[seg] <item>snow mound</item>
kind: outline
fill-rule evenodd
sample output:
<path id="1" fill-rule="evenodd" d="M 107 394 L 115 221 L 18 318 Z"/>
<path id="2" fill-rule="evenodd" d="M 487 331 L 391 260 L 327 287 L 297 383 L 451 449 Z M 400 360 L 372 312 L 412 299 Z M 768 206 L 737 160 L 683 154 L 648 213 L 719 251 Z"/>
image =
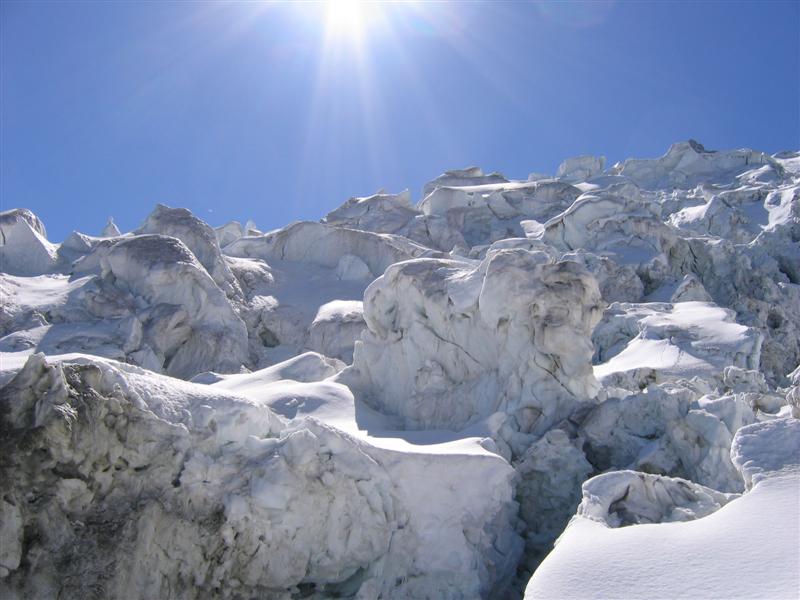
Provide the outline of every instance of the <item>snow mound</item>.
<path id="1" fill-rule="evenodd" d="M 241 388 L 246 390 L 255 385 L 259 386 L 282 380 L 289 380 L 299 382 L 310 382 L 321 381 L 338 373 L 345 366 L 341 362 L 314 352 L 307 352 L 280 363 L 251 373 L 241 374 L 221 374 L 210 372 L 202 373 L 192 378 L 192 382 L 210 384 L 217 384 L 218 387 L 236 392 Z"/>
<path id="2" fill-rule="evenodd" d="M 743 475 L 748 491 L 761 482 L 786 475 L 796 477 L 800 467 L 800 419 L 778 419 L 752 425 L 739 430 L 733 441 L 731 452 L 733 462 Z"/>

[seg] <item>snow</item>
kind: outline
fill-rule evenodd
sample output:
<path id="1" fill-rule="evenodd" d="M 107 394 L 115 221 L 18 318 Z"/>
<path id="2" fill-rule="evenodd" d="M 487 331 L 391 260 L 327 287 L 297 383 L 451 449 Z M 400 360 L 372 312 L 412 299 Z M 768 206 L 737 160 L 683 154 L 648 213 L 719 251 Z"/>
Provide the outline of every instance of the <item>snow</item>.
<path id="1" fill-rule="evenodd" d="M 681 188 L 692 187 L 701 182 L 723 182 L 753 168 L 768 165 L 774 168 L 778 163 L 768 155 L 748 149 L 721 151 L 710 151 L 694 140 L 673 144 L 665 155 L 657 159 L 629 159 L 614 167 L 613 172 L 629 177 L 642 187 L 655 188 L 672 186 Z"/>
<path id="2" fill-rule="evenodd" d="M 559 166 L 556 175 L 558 178 L 569 181 L 582 182 L 586 181 L 602 173 L 605 166 L 605 157 L 601 156 L 597 157 L 589 155 L 583 155 L 576 157 L 570 158 L 562 162 Z"/>
<path id="3" fill-rule="evenodd" d="M 116 237 L 122 234 L 121 233 L 114 221 L 110 216 L 107 222 L 101 233 L 101 237 Z"/>
<path id="4" fill-rule="evenodd" d="M 580 403 L 593 400 L 598 387 L 591 373 L 590 331 L 601 315 L 600 292 L 588 272 L 574 262 L 550 263 L 548 256 L 519 249 L 490 251 L 481 263 L 439 259 L 419 259 L 392 266 L 365 291 L 364 316 L 368 329 L 356 346 L 353 367 L 342 375 L 359 397 L 379 411 L 401 417 L 408 429 L 431 428 L 463 429 L 500 412 L 492 425 L 501 428 L 495 437 L 518 455 L 521 448 L 565 417 Z"/>
<path id="5" fill-rule="evenodd" d="M 422 198 L 426 197 L 437 188 L 447 186 L 478 185 L 486 183 L 505 183 L 507 180 L 502 174 L 495 172 L 486 175 L 479 167 L 474 166 L 461 169 L 451 170 L 447 171 L 430 182 L 426 183 L 422 192 Z"/>
<path id="6" fill-rule="evenodd" d="M 29 276 L 42 274 L 52 270 L 57 260 L 56 247 L 47 240 L 44 227 L 40 220 L 30 211 L 26 209 L 14 209 L 7 211 L 0 212 L 0 268 L 2 272 L 14 275 Z"/>
<path id="7" fill-rule="evenodd" d="M 232 268 L 243 285 L 249 303 L 239 312 L 247 325 L 250 345 L 251 367 L 262 368 L 309 350 L 333 352 L 336 357 L 350 361 L 353 345 L 364 326 L 354 307 L 361 302 L 365 288 L 372 279 L 341 278 L 336 270 L 302 262 L 271 260 L 269 265 L 258 259 L 240 259 L 231 261 Z M 328 311 L 322 308 L 328 306 L 350 307 L 342 311 Z M 321 319 L 314 324 L 318 314 Z"/>
<path id="8" fill-rule="evenodd" d="M 223 259 L 215 233 L 208 225 L 193 215 L 186 209 L 172 208 L 159 204 L 135 233 L 144 234 L 157 234 L 175 237 L 183 242 L 195 256 L 215 282 L 229 297 L 240 295 L 241 291 L 229 267 Z"/>
<path id="9" fill-rule="evenodd" d="M 762 338 L 756 330 L 737 324 L 733 312 L 706 302 L 679 302 L 674 304 L 649 303 L 643 304 L 616 304 L 609 307 L 602 322 L 594 332 L 593 339 L 597 355 L 605 361 L 594 367 L 594 374 L 601 381 L 613 377 L 627 376 L 637 378 L 637 371 L 661 381 L 671 378 L 690 378 L 694 376 L 715 377 L 724 367 L 729 365 L 749 369 L 758 368 Z"/>
<path id="10" fill-rule="evenodd" d="M 476 185 L 448 186 L 437 187 L 420 202 L 419 207 L 425 217 L 434 222 L 441 219 L 463 239 L 461 243 L 470 246 L 491 243 L 505 238 L 523 235 L 521 220 L 532 220 L 544 222 L 569 207 L 580 194 L 579 190 L 568 183 L 552 180 L 519 182 L 487 183 Z M 451 233 L 448 239 L 457 239 L 456 234 Z"/>
<path id="11" fill-rule="evenodd" d="M 309 328 L 309 335 L 308 346 L 328 356 L 340 359 L 348 363 L 352 362 L 355 341 L 359 339 L 366 326 L 363 317 L 363 303 L 359 301 L 349 301 L 335 300 L 320 306 Z"/>
<path id="12" fill-rule="evenodd" d="M 246 358 L 247 334 L 245 326 L 225 297 L 190 251 L 176 238 L 151 235 L 119 239 L 99 258 L 100 274 L 92 276 L 70 278 L 60 275 L 19 278 L 2 275 L 4 295 L 3 318 L 8 335 L 0 339 L 0 348 L 5 351 L 36 350 L 54 354 L 78 351 L 131 361 L 149 368 L 187 377 L 206 370 L 236 371 Z"/>
<path id="13" fill-rule="evenodd" d="M 302 262 L 328 268 L 336 268 L 342 256 L 350 255 L 358 257 L 368 266 L 373 277 L 381 273 L 390 265 L 396 262 L 423 255 L 427 249 L 402 237 L 334 227 L 319 223 L 299 222 L 277 231 L 261 236 L 244 237 L 226 247 L 226 254 L 236 257 L 251 258 L 259 258 L 269 262 L 276 259 L 285 261 Z"/>
<path id="14" fill-rule="evenodd" d="M 51 528 L 57 528 L 68 544 L 119 557 L 117 570 L 87 570 L 73 588 L 63 588 L 50 564 L 22 583 L 22 590 L 39 595 L 59 589 L 90 590 L 101 576 L 107 589 L 128 597 L 124 589 L 134 581 L 136 594 L 159 595 L 175 585 L 175 578 L 205 570 L 203 555 L 224 539 L 223 557 L 210 580 L 193 574 L 199 592 L 231 579 L 266 590 L 290 587 L 306 581 L 334 589 L 365 568 L 352 584 L 356 589 L 375 574 L 395 573 L 410 580 L 399 589 L 442 587 L 473 596 L 508 578 L 521 546 L 513 526 L 512 468 L 491 451 L 419 448 L 414 452 L 374 446 L 345 432 L 347 427 L 333 427 L 348 409 L 353 413 L 353 399 L 346 387 L 330 382 L 265 381 L 290 368 L 296 375 L 316 369 L 320 356 L 252 377 L 234 376 L 210 386 L 184 382 L 95 357 L 69 357 L 57 363 L 35 354 L 5 390 L 21 399 L 9 413 L 11 442 L 24 433 L 28 423 L 41 429 L 40 443 L 50 448 L 53 464 L 70 464 L 79 478 L 50 474 L 59 492 L 43 502 Z M 92 519 L 92 505 L 104 497 L 109 528 L 118 527 L 132 519 L 136 526 L 106 543 L 92 531 L 70 524 L 77 519 Z M 2 506 L 13 515 L 4 521 L 10 541 L 22 539 L 22 523 L 36 517 L 30 508 L 13 509 Z M 19 494 L 39 476 L 36 462 L 17 465 Z M 27 552 L 56 552 L 63 542 L 48 535 Z M 2 558 L 7 571 L 18 564 L 21 548 L 11 543 Z M 303 416 L 287 422 L 290 400 L 305 399 Z M 395 587 L 395 576 L 385 576 L 377 585 Z M 133 572 L 121 567 L 123 556 L 133 559 Z M 118 462 L 110 473 L 104 467 L 109 460 Z M 14 494 L 12 507 L 20 507 L 21 497 Z M 479 493 L 486 484 L 493 493 Z"/>
<path id="15" fill-rule="evenodd" d="M 687 522 L 634 525 L 615 529 L 579 513 L 559 540 L 555 550 L 541 565 L 527 587 L 525 598 L 604 598 L 629 597 L 633 589 L 637 597 L 704 598 L 792 598 L 800 587 L 800 563 L 797 559 L 800 542 L 800 445 L 800 421 L 795 419 L 756 424 L 743 428 L 735 438 L 733 452 L 737 463 L 747 477 L 755 477 L 752 488 L 739 498 L 730 501 L 712 514 Z M 590 493 L 585 483 L 584 494 Z"/>
<path id="16" fill-rule="evenodd" d="M 397 420 L 374 410 L 362 402 L 356 400 L 348 387 L 336 382 L 336 375 L 341 369 L 324 356 L 309 352 L 274 366 L 248 374 L 214 376 L 214 381 L 208 380 L 214 387 L 231 391 L 268 406 L 278 414 L 289 420 L 313 417 L 379 448 L 411 453 L 496 457 L 491 441 L 480 435 L 480 428 L 473 428 L 475 434 L 472 438 L 462 433 L 456 436 L 453 431 L 410 431 L 399 428 Z"/>
<path id="17" fill-rule="evenodd" d="M 519 182 L 475 167 L 447 172 L 427 184 L 417 203 L 407 191 L 350 198 L 318 222 L 297 222 L 263 234 L 252 221 L 235 221 L 213 228 L 187 210 L 158 205 L 139 228 L 123 235 L 110 218 L 100 237 L 76 231 L 60 244 L 49 242 L 43 222 L 25 208 L 0 213 L 0 418 L 4 478 L 10 482 L 0 501 L 0 593 L 3 597 L 234 598 L 501 598 L 535 597 L 787 597 L 797 590 L 800 382 L 800 152 L 766 155 L 750 149 L 711 152 L 692 140 L 675 144 L 659 159 L 630 159 L 606 169 L 604 157 L 580 156 L 564 160 L 555 176 L 535 174 Z"/>

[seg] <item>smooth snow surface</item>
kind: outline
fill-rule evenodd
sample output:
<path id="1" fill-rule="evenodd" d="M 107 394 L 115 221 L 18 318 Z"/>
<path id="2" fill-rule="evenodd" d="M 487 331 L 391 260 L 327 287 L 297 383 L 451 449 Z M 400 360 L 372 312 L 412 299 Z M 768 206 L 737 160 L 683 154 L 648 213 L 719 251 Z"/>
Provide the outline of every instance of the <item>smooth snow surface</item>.
<path id="1" fill-rule="evenodd" d="M 0 479 L 0 594 L 1 598 L 240 599 L 489 599 L 529 598 L 796 598 L 799 556 L 800 419 L 800 152 L 771 155 L 748 149 L 714 152 L 691 140 L 674 145 L 659 159 L 630 159 L 607 168 L 604 156 L 568 157 L 553 175 L 534 173 L 521 182 L 474 167 L 446 172 L 425 185 L 420 198 L 407 191 L 351 198 L 317 222 L 296 222 L 266 234 L 246 219 L 212 227 L 185 209 L 158 205 L 134 232 L 120 232 L 111 218 L 99 236 L 75 231 L 59 245 L 48 240 L 44 224 L 26 208 L 0 212 Z"/>
<path id="2" fill-rule="evenodd" d="M 734 441 L 734 459 L 754 486 L 742 496 L 729 502 L 714 513 L 689 522 L 635 525 L 614 529 L 588 514 L 579 514 L 559 540 L 555 550 L 539 568 L 527 587 L 525 599 L 646 598 L 717 598 L 786 599 L 795 598 L 800 588 L 800 563 L 797 558 L 800 545 L 800 421 L 793 419 L 751 425 L 740 430 Z M 584 485 L 584 503 L 591 500 L 591 481 Z"/>

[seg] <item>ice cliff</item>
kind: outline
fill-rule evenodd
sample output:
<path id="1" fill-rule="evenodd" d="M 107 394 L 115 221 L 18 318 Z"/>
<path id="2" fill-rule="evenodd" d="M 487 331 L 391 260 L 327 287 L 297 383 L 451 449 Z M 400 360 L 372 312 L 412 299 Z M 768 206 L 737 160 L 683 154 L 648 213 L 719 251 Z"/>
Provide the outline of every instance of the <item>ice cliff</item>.
<path id="1" fill-rule="evenodd" d="M 425 185 L 416 203 L 408 191 L 350 199 L 317 222 L 298 222 L 263 234 L 251 220 L 212 227 L 184 209 L 158 205 L 136 230 L 122 233 L 111 218 L 99 237 L 76 231 L 60 244 L 49 241 L 43 222 L 27 208 L 0 212 L 0 481 L 0 595 L 10 598 L 405 598 L 762 597 L 790 597 L 800 584 L 797 530 L 800 418 L 800 152 L 711 151 L 690 140 L 673 145 L 660 159 L 630 159 L 608 167 L 603 156 L 565 159 L 554 176 L 535 174 L 520 182 L 474 167 L 446 172 Z"/>

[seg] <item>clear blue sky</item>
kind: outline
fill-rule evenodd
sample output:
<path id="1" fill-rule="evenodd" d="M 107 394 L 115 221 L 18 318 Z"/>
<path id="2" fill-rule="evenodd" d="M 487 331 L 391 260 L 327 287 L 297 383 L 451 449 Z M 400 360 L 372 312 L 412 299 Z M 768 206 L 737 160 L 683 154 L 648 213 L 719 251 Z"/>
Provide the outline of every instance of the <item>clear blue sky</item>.
<path id="1" fill-rule="evenodd" d="M 423 183 L 445 170 L 474 164 L 521 179 L 533 171 L 554 172 L 562 158 L 583 153 L 605 154 L 610 160 L 661 155 L 671 142 L 695 137 L 709 148 L 751 147 L 769 152 L 800 148 L 800 2 L 641 2 L 540 4 L 527 2 L 410 2 L 367 7 L 356 24 L 323 4 L 248 2 L 1 2 L 0 202 L 3 210 L 25 205 L 44 219 L 51 240 L 60 241 L 74 229 L 96 234 L 111 214 L 124 231 L 138 226 L 157 202 L 187 207 L 214 225 L 252 218 L 265 230 L 299 219 L 317 219 L 351 196 L 410 188 L 416 200 Z"/>

